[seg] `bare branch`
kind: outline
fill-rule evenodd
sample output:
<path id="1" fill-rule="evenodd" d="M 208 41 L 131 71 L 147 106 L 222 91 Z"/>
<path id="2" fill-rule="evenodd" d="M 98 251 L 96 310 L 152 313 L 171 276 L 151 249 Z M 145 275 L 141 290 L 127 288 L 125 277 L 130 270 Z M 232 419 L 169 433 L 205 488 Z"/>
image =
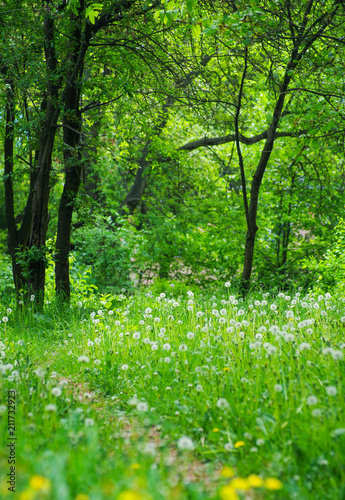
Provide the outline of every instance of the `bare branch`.
<path id="1" fill-rule="evenodd" d="M 184 151 L 191 151 L 197 149 L 201 147 L 211 146 L 215 146 L 237 141 L 236 140 L 236 134 L 229 134 L 225 136 L 209 138 L 207 137 L 189 142 L 178 148 L 179 150 Z M 257 143 L 263 140 L 267 139 L 268 134 L 268 130 L 264 132 L 251 137 L 247 137 L 239 133 L 239 141 L 243 144 L 248 145 L 252 145 Z M 309 130 L 302 130 L 295 132 L 275 132 L 275 138 L 292 137 L 298 138 L 299 136 L 307 134 Z"/>

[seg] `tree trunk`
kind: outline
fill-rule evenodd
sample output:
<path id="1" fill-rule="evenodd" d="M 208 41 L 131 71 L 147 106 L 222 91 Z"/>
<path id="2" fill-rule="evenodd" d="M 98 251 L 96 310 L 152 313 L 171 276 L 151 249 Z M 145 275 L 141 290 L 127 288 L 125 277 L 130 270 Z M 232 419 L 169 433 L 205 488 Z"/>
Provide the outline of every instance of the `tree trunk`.
<path id="1" fill-rule="evenodd" d="M 69 256 L 72 220 L 74 206 L 81 182 L 82 160 L 80 141 L 82 124 L 79 106 L 80 102 L 81 80 L 83 73 L 83 63 L 91 36 L 91 30 L 86 27 L 82 40 L 81 18 L 75 18 L 75 29 L 73 34 L 71 55 L 70 56 L 73 70 L 64 93 L 64 109 L 63 130 L 65 177 L 65 183 L 59 207 L 55 260 L 55 279 L 56 293 L 58 298 L 68 303 L 70 299 L 70 287 Z"/>

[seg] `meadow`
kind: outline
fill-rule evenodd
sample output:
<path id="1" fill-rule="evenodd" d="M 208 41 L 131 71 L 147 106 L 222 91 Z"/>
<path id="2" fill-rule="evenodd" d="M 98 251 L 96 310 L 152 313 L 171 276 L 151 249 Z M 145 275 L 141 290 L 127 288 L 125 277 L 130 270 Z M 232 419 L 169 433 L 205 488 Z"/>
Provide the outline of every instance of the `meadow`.
<path id="1" fill-rule="evenodd" d="M 75 297 L 69 310 L 48 303 L 43 314 L 26 307 L 17 310 L 12 303 L 0 305 L 0 371 L 1 399 L 0 498 L 26 500 L 115 500 L 211 499 L 218 500 L 259 499 L 343 499 L 345 495 L 345 444 L 344 359 L 345 298 L 338 294 L 306 292 L 300 289 L 287 293 L 252 292 L 245 299 L 238 297 L 227 282 L 210 293 L 175 282 L 128 294 Z M 14 449 L 15 470 L 10 470 L 10 454 Z M 9 490 L 12 478 L 15 483 L 15 492 Z"/>

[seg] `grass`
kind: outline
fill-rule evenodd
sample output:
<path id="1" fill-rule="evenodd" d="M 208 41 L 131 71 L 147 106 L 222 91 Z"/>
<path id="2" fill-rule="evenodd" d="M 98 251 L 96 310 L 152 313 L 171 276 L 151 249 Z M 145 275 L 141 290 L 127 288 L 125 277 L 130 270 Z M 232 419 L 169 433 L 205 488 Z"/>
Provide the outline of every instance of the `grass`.
<path id="1" fill-rule="evenodd" d="M 244 301 L 237 298 L 225 286 L 212 296 L 178 286 L 167 290 L 139 292 L 132 297 L 110 296 L 83 300 L 64 313 L 48 306 L 44 315 L 31 312 L 7 312 L 7 304 L 2 306 L 0 332 L 1 435 L 0 464 L 0 498 L 74 500 L 239 499 L 343 499 L 345 495 L 345 459 L 344 347 L 345 301 L 339 296 L 288 295 L 253 294 Z M 15 390 L 15 494 L 9 491 L 8 398 L 8 390 Z"/>

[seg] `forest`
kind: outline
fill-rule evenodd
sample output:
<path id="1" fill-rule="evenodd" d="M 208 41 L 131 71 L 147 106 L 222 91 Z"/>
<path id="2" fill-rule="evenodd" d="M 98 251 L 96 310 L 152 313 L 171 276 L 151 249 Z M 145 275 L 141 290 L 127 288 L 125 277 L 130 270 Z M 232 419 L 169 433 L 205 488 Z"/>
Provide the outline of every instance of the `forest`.
<path id="1" fill-rule="evenodd" d="M 27 500 L 185 500 L 340 499 L 345 495 L 344 347 L 345 303 L 345 3 L 341 0 L 98 0 L 0 0 L 0 173 L 0 432 L 0 498 Z"/>

